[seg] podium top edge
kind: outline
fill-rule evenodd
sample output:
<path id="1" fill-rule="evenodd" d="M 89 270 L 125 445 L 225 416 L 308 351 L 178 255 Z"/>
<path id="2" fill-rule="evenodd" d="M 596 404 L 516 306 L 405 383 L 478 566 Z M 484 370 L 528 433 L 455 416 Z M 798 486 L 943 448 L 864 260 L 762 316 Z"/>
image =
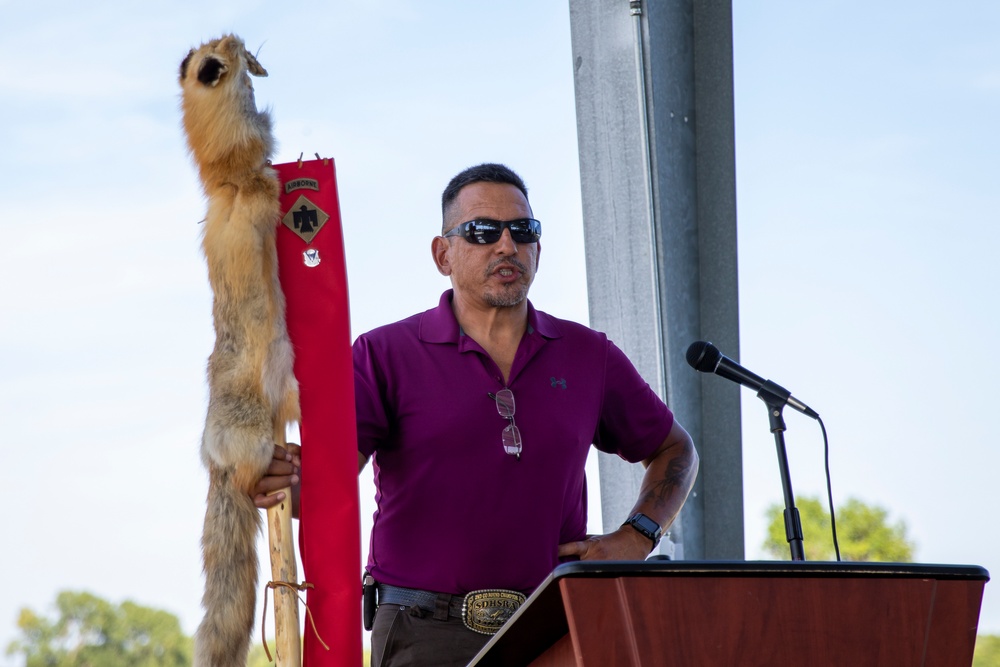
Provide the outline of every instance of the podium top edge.
<path id="1" fill-rule="evenodd" d="M 977 565 L 867 562 L 787 561 L 675 561 L 654 558 L 646 561 L 583 561 L 562 563 L 550 574 L 549 580 L 574 577 L 675 576 L 804 577 L 836 578 L 841 577 L 876 577 L 953 579 L 990 581 L 987 569 Z M 545 587 L 547 580 L 539 588 Z"/>

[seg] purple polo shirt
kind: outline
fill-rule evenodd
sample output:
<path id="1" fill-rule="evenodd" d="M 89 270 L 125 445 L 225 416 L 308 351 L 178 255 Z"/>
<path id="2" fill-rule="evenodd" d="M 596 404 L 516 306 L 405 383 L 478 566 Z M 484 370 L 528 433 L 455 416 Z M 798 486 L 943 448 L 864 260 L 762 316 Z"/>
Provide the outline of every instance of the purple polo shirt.
<path id="1" fill-rule="evenodd" d="M 479 344 L 462 333 L 451 309 L 451 290 L 443 293 L 438 307 L 360 336 L 354 346 L 359 452 L 372 458 L 377 491 L 368 567 L 377 582 L 456 595 L 491 587 L 531 592 L 558 564 L 557 545 L 585 538 L 587 515 L 585 463 L 591 444 L 634 463 L 646 459 L 664 441 L 673 423 L 673 415 L 639 375 L 623 353 L 601 333 L 569 321 L 557 319 L 528 306 L 528 328 L 517 349 L 508 385 L 515 397 L 515 421 L 522 435 L 523 449 L 520 460 L 504 452 L 500 433 L 507 424 L 489 395 L 505 387 L 501 372 Z"/>

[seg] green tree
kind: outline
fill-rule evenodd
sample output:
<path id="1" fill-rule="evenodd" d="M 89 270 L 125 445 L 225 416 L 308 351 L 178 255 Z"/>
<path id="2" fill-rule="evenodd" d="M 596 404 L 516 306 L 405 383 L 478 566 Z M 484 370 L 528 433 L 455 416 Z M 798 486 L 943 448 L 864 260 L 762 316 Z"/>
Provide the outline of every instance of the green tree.
<path id="1" fill-rule="evenodd" d="M 115 605 L 90 593 L 63 591 L 58 594 L 55 605 L 58 615 L 55 619 L 46 618 L 27 608 L 21 609 L 17 624 L 21 636 L 9 644 L 6 655 L 23 655 L 26 667 L 187 667 L 192 663 L 193 643 L 182 631 L 177 617 L 165 611 L 142 606 L 130 601 Z"/>
<path id="2" fill-rule="evenodd" d="M 973 667 L 1000 667 L 1000 636 L 996 635 L 979 635 L 977 638 L 973 663 Z"/>
<path id="3" fill-rule="evenodd" d="M 913 560 L 915 545 L 907 536 L 907 527 L 902 520 L 890 525 L 888 521 L 888 512 L 879 506 L 869 505 L 852 498 L 837 510 L 837 530 L 842 560 L 850 561 L 909 562 Z M 830 517 L 825 505 L 816 497 L 803 497 L 796 500 L 803 531 L 803 545 L 807 560 L 831 561 L 835 559 Z M 768 533 L 762 548 L 773 557 L 788 559 L 790 552 L 786 536 L 783 514 L 784 505 L 772 505 L 767 509 Z"/>

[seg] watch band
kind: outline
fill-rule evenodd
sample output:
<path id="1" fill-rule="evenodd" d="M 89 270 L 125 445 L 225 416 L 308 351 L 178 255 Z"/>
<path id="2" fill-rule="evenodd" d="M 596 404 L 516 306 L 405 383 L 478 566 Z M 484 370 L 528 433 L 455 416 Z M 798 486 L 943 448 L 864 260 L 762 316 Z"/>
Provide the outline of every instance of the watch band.
<path id="1" fill-rule="evenodd" d="M 660 540 L 662 535 L 662 528 L 656 521 L 644 514 L 640 513 L 635 513 L 626 520 L 621 526 L 629 525 L 637 531 L 649 539 L 653 542 L 653 548 L 655 548 Z"/>

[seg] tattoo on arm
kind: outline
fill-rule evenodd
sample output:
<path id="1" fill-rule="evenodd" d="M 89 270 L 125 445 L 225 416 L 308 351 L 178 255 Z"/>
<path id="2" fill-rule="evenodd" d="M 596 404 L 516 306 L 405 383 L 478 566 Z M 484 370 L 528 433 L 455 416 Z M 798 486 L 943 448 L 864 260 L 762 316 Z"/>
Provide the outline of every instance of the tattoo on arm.
<path id="1" fill-rule="evenodd" d="M 664 505 L 677 488 L 686 488 L 690 473 L 691 461 L 688 455 L 674 457 L 669 462 L 663 479 L 657 481 L 645 495 L 643 500 L 653 500 L 657 507 Z"/>

